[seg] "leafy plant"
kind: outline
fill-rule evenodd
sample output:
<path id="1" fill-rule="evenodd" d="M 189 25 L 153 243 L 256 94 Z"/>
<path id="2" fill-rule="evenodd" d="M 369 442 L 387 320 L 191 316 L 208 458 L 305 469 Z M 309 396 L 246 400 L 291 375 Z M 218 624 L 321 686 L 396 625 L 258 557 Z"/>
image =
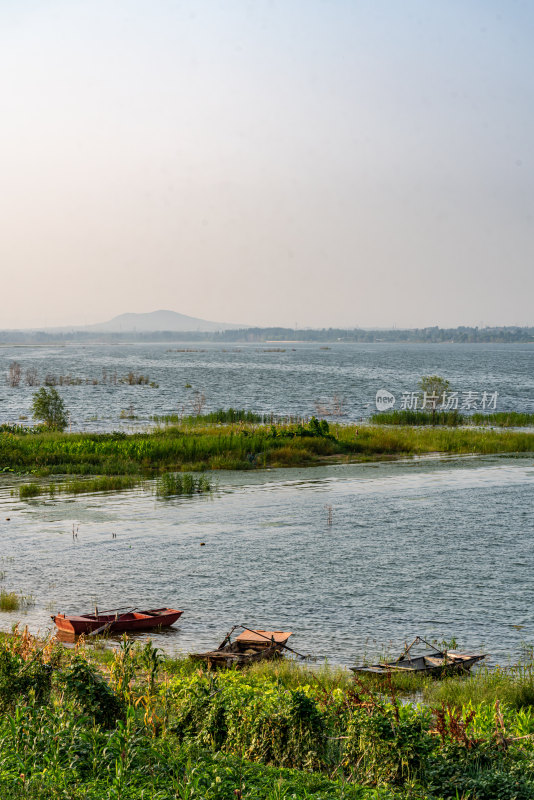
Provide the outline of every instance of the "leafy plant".
<path id="1" fill-rule="evenodd" d="M 51 388 L 47 389 L 43 387 L 37 392 L 33 396 L 32 406 L 33 418 L 42 420 L 48 429 L 53 430 L 62 431 L 67 427 L 68 421 L 67 411 L 63 400 L 55 388 Z"/>
<path id="2" fill-rule="evenodd" d="M 80 710 L 94 719 L 96 723 L 110 728 L 124 713 L 124 707 L 118 696 L 104 680 L 97 670 L 88 663 L 81 655 L 77 654 L 69 665 L 62 673 L 60 677 L 60 683 L 67 697 L 75 701 Z"/>

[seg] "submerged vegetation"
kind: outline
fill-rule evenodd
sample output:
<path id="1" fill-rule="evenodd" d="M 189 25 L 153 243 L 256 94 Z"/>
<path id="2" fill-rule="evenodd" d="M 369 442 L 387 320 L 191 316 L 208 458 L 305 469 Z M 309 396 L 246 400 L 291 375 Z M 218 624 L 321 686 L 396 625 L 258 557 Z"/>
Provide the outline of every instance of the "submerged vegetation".
<path id="1" fill-rule="evenodd" d="M 203 414 L 182 415 L 178 414 L 156 415 L 152 416 L 153 421 L 160 424 L 167 424 L 180 423 L 185 425 L 198 424 L 199 422 L 208 423 L 235 423 L 240 422 L 266 424 L 275 424 L 280 423 L 289 425 L 294 424 L 302 424 L 305 419 L 301 416 L 283 416 L 272 413 L 257 413 L 249 410 L 228 408 L 230 409 L 221 409 Z"/>
<path id="2" fill-rule="evenodd" d="M 23 484 L 19 486 L 19 499 L 29 499 L 48 494 L 52 497 L 57 493 L 75 494 L 116 491 L 123 491 L 134 488 L 140 483 L 140 479 L 130 476 L 112 475 L 114 476 L 103 476 L 79 480 L 69 480 L 53 484 L 37 483 Z"/>
<path id="3" fill-rule="evenodd" d="M 157 477 L 167 472 L 204 471 L 210 469 L 248 469 L 268 467 L 307 466 L 336 461 L 355 461 L 413 456 L 428 453 L 463 454 L 534 453 L 534 433 L 487 429 L 416 426 L 361 426 L 329 423 L 312 418 L 308 423 L 265 425 L 241 421 L 234 423 L 208 422 L 202 415 L 175 425 L 161 427 L 147 433 L 131 433 L 116 432 L 106 434 L 50 432 L 17 426 L 0 432 L 0 463 L 4 471 L 41 476 L 51 475 Z M 88 491 L 101 491 L 115 487 L 103 485 Z M 84 482 L 79 491 L 88 485 Z"/>
<path id="4" fill-rule="evenodd" d="M 167 497 L 179 495 L 189 495 L 207 493 L 211 492 L 211 485 L 207 476 L 196 476 L 189 474 L 171 473 L 167 473 L 158 480 L 156 487 L 156 494 L 161 497 Z"/>
<path id="5" fill-rule="evenodd" d="M 114 475 L 110 476 L 103 476 L 64 481 L 56 483 L 33 483 L 19 485 L 19 496 L 21 500 L 47 495 L 54 497 L 56 493 L 73 494 L 126 491 L 137 487 L 142 483 L 141 479 L 133 476 Z M 158 479 L 155 488 L 156 495 L 166 497 L 176 495 L 191 495 L 201 493 L 207 493 L 211 491 L 211 484 L 206 476 L 196 476 L 185 473 L 172 474 L 166 473 Z"/>
<path id="6" fill-rule="evenodd" d="M 401 703 L 395 682 L 377 685 L 351 679 L 346 671 L 326 669 L 315 671 L 286 662 L 261 664 L 244 671 L 207 672 L 189 659 L 168 659 L 149 642 L 137 646 L 125 638 L 116 650 L 98 651 L 79 643 L 75 649 L 64 649 L 53 640 L 41 642 L 15 629 L 14 634 L 0 639 L 0 736 L 2 757 L 0 765 L 0 796 L 7 798 L 97 800 L 101 798 L 181 800 L 335 800 L 459 800 L 526 800 L 534 794 L 534 711 L 531 705 L 515 705 L 492 695 L 469 697 L 470 679 L 452 678 L 448 683 L 466 687 L 463 698 L 451 696 L 418 704 Z M 502 673 L 501 682 L 517 685 L 532 680 L 530 665 L 524 666 L 522 675 Z M 479 686 L 490 680 L 486 672 L 474 681 Z"/>

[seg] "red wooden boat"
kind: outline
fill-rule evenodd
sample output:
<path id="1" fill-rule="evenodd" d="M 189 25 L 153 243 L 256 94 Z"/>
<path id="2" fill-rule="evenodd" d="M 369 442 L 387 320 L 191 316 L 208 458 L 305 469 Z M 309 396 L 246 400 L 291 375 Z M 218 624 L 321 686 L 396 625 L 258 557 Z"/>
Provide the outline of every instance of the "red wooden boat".
<path id="1" fill-rule="evenodd" d="M 141 631 L 159 627 L 171 626 L 182 615 L 183 611 L 169 608 L 160 608 L 148 610 L 138 611 L 134 609 L 121 613 L 120 609 L 109 612 L 99 613 L 97 608 L 94 613 L 78 615 L 72 615 L 58 614 L 52 617 L 55 624 L 60 631 L 76 635 L 93 633 L 97 631 L 108 632 Z"/>

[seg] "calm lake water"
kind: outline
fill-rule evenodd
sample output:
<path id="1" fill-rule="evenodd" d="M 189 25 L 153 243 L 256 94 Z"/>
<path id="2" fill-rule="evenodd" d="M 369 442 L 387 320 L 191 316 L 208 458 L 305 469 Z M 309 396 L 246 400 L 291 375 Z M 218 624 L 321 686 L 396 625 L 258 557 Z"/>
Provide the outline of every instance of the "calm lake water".
<path id="1" fill-rule="evenodd" d="M 36 388 L 22 384 L 17 388 L 10 388 L 4 378 L 13 360 L 20 362 L 24 377 L 28 369 L 35 368 L 42 383 L 46 376 L 68 376 L 90 382 L 82 385 L 58 387 L 72 416 L 72 430 L 112 430 L 132 428 L 132 422 L 121 418 L 121 411 L 135 413 L 135 425 L 146 426 L 154 414 L 191 413 L 196 391 L 206 397 L 205 411 L 223 407 L 246 408 L 254 411 L 307 416 L 317 412 L 316 403 L 329 407 L 335 395 L 341 400 L 346 420 L 357 420 L 373 412 L 376 392 L 384 388 L 396 395 L 398 408 L 402 391 L 415 391 L 421 375 L 438 374 L 448 379 L 452 388 L 461 392 L 498 392 L 497 410 L 510 410 L 534 413 L 534 344 L 494 344 L 460 345 L 334 343 L 325 349 L 318 344 L 213 345 L 212 344 L 89 345 L 0 347 L 0 422 L 16 422 L 31 415 L 31 397 Z M 149 377 L 159 388 L 110 383 L 132 372 Z"/>
<path id="2" fill-rule="evenodd" d="M 349 665 L 388 646 L 393 652 L 417 634 L 439 639 L 455 637 L 461 646 L 489 651 L 493 662 L 519 658 L 522 642 L 534 644 L 534 491 L 534 459 L 474 458 L 424 459 L 401 462 L 215 475 L 219 486 L 212 496 L 157 500 L 148 488 L 124 494 L 21 502 L 10 494 L 13 484 L 6 477 L 0 489 L 1 564 L 2 587 L 35 596 L 35 606 L 25 615 L 0 613 L 0 627 L 6 631 L 19 618 L 35 631 L 48 628 L 53 611 L 81 611 L 98 603 L 99 607 L 171 605 L 185 610 L 182 619 L 170 632 L 154 635 L 155 644 L 171 652 L 187 652 L 214 646 L 234 623 L 294 631 L 293 647 Z M 72 524 L 79 528 L 78 541 L 72 539 Z M 332 525 L 328 524 L 328 506 L 332 506 Z"/>

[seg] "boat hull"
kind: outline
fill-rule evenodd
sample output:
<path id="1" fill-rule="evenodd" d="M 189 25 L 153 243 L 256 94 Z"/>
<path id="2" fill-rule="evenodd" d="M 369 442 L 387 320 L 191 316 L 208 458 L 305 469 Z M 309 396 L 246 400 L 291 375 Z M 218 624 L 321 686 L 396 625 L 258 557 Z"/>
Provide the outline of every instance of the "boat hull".
<path id="1" fill-rule="evenodd" d="M 141 631 L 170 626 L 177 621 L 183 612 L 177 609 L 164 608 L 145 611 L 127 613 L 122 615 L 108 614 L 65 615 L 59 614 L 52 618 L 57 628 L 61 631 L 73 635 L 89 634 L 105 626 L 105 633 L 116 633 L 132 631 Z"/>
<path id="2" fill-rule="evenodd" d="M 282 651 L 292 633 L 285 631 L 269 631 L 245 628 L 244 632 L 238 635 L 234 641 L 230 641 L 231 633 L 226 636 L 224 641 L 216 650 L 190 655 L 193 660 L 201 661 L 211 670 L 222 668 L 241 668 L 259 661 L 276 659 L 282 657 Z"/>
<path id="3" fill-rule="evenodd" d="M 191 654 L 190 659 L 202 662 L 211 670 L 222 668 L 241 668 L 260 661 L 267 660 L 273 660 L 282 657 L 281 647 L 276 646 L 261 649 L 254 652 L 245 653 L 228 650 L 223 649 L 199 654 Z"/>
<path id="4" fill-rule="evenodd" d="M 445 661 L 441 664 L 429 664 L 421 665 L 411 662 L 394 662 L 390 664 L 378 664 L 369 666 L 355 667 L 349 668 L 355 673 L 364 673 L 379 676 L 395 673 L 407 673 L 419 675 L 431 675 L 435 677 L 442 677 L 457 673 L 468 673 L 473 665 L 485 658 L 484 654 L 474 654 L 458 659 Z"/>

